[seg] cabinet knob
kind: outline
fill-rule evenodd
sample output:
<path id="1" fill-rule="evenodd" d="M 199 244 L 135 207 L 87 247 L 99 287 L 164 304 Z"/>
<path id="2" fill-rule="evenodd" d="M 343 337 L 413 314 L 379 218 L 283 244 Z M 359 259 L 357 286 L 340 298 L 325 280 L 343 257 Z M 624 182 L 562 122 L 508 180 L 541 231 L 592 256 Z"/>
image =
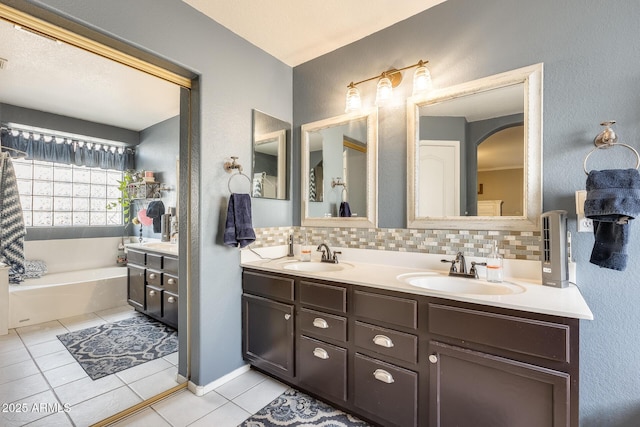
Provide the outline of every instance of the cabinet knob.
<path id="1" fill-rule="evenodd" d="M 328 359 L 329 357 L 327 351 L 321 348 L 315 348 L 313 352 L 313 355 L 318 358 L 323 359 Z"/>
<path id="2" fill-rule="evenodd" d="M 172 278 L 171 278 L 169 279 L 168 280 L 168 284 L 172 285 L 176 284 L 176 280 Z"/>
<path id="3" fill-rule="evenodd" d="M 153 280 L 157 277 L 155 273 L 150 273 L 149 275 L 149 279 Z"/>
<path id="4" fill-rule="evenodd" d="M 433 364 L 437 363 L 438 361 L 438 357 L 434 354 L 430 355 L 429 356 L 429 361 Z"/>
<path id="5" fill-rule="evenodd" d="M 389 384 L 393 383 L 394 379 L 392 375 L 388 372 L 384 370 L 380 369 L 376 369 L 373 374 L 375 379 L 382 382 Z"/>
<path id="6" fill-rule="evenodd" d="M 155 296 L 156 292 L 157 291 L 151 290 L 149 292 L 150 297 L 151 296 Z"/>
<path id="7" fill-rule="evenodd" d="M 329 326 L 325 319 L 319 318 L 315 318 L 313 321 L 313 325 L 314 327 L 324 329 L 329 328 Z"/>
<path id="8" fill-rule="evenodd" d="M 291 317 L 291 315 L 289 314 L 285 314 L 284 316 L 285 320 L 289 320 Z"/>
<path id="9" fill-rule="evenodd" d="M 389 348 L 394 347 L 393 341 L 388 337 L 384 335 L 376 335 L 373 339 L 374 344 L 375 344 L 382 347 Z"/>
<path id="10" fill-rule="evenodd" d="M 176 300 L 175 297 L 171 296 L 169 298 L 168 296 L 167 302 L 170 303 L 175 303 Z"/>

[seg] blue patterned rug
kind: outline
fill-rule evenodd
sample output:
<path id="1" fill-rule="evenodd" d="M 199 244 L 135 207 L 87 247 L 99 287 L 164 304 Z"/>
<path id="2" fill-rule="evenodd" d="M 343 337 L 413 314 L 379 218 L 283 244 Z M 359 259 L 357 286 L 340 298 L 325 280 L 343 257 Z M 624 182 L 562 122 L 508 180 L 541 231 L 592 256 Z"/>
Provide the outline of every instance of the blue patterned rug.
<path id="1" fill-rule="evenodd" d="M 141 314 L 137 313 L 134 317 L 112 323 L 97 326 L 56 336 L 62 343 L 85 371 L 91 379 L 95 380 L 158 358 L 166 356 L 178 350 L 178 340 L 177 331 L 159 322 Z"/>
<path id="2" fill-rule="evenodd" d="M 243 423 L 239 427 L 306 427 L 311 426 L 334 427 L 362 427 L 371 425 L 353 416 L 332 407 L 305 394 L 293 389 L 289 389 Z"/>

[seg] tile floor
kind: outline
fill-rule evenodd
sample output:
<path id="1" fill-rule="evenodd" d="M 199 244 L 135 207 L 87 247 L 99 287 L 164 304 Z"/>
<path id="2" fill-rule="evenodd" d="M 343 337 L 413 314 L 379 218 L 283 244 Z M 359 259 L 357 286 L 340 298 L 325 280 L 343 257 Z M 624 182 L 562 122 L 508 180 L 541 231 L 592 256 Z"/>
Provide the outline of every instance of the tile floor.
<path id="1" fill-rule="evenodd" d="M 0 336 L 0 423 L 2 427 L 16 426 L 72 426 L 83 427 L 92 424 L 176 385 L 177 353 L 92 381 L 59 341 L 56 335 L 126 318 L 134 313 L 130 306 L 118 308 L 11 330 L 8 335 Z M 118 426 L 237 426 L 288 388 L 284 385 L 256 371 L 251 370 L 199 398 L 185 389 L 143 410 L 116 424 Z"/>

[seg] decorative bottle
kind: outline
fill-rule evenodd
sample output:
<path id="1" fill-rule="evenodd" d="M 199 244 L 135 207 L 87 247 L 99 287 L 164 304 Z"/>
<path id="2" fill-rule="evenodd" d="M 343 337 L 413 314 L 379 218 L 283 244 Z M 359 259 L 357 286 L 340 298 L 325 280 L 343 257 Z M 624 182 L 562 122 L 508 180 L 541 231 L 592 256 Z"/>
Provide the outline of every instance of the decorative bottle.
<path id="1" fill-rule="evenodd" d="M 503 257 L 499 254 L 497 241 L 493 241 L 493 246 L 491 254 L 487 258 L 487 264 L 486 268 L 487 276 L 487 281 L 492 282 L 496 282 L 498 283 L 503 281 Z"/>

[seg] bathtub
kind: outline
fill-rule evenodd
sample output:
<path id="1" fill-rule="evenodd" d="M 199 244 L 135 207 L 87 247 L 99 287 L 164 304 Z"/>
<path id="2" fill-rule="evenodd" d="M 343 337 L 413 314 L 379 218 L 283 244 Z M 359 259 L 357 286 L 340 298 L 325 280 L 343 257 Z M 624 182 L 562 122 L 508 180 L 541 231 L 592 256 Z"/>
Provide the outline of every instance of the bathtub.
<path id="1" fill-rule="evenodd" d="M 121 267 L 104 267 L 89 269 L 47 274 L 40 278 L 25 280 L 21 285 L 9 285 L 9 312 L 8 327 L 13 328 L 37 324 L 67 317 L 80 315 L 121 306 L 127 304 L 127 268 Z"/>

